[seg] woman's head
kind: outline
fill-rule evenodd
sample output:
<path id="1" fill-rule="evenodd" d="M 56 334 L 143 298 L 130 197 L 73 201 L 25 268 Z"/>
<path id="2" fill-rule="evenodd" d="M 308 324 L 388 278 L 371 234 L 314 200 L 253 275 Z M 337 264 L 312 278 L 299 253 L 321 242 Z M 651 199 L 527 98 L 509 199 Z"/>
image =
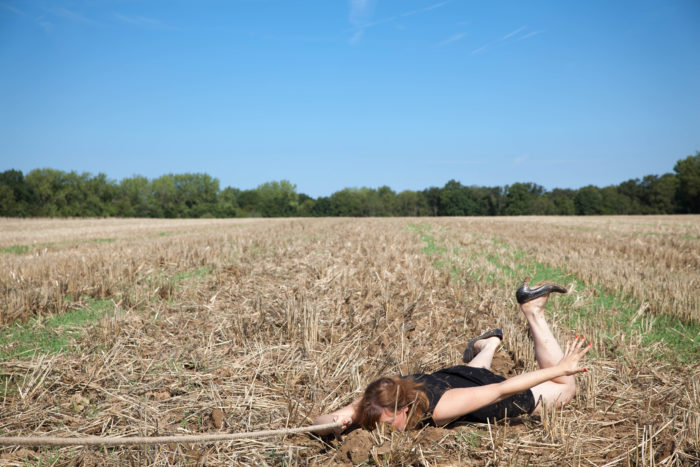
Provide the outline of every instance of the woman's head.
<path id="1" fill-rule="evenodd" d="M 421 385 L 409 378 L 383 377 L 368 385 L 359 404 L 359 424 L 364 427 L 370 429 L 374 428 L 377 423 L 385 422 L 394 425 L 397 429 L 413 428 L 420 420 L 428 408 L 428 398 L 421 389 Z"/>

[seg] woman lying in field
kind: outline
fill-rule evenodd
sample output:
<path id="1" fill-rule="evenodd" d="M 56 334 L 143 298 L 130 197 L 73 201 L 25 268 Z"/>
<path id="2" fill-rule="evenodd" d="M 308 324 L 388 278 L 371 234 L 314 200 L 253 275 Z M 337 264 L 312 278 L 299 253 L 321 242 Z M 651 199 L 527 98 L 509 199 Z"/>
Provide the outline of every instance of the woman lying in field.
<path id="1" fill-rule="evenodd" d="M 545 305 L 551 292 L 567 293 L 566 289 L 555 284 L 545 284 L 531 290 L 525 282 L 515 294 L 529 326 L 534 343 L 535 356 L 540 369 L 506 379 L 489 371 L 495 352 L 502 338 L 502 332 L 497 328 L 470 341 L 462 359 L 467 364 L 446 368 L 431 374 L 417 374 L 404 377 L 383 377 L 370 384 L 362 396 L 343 408 L 316 418 L 315 425 L 343 421 L 343 426 L 334 431 L 340 433 L 353 425 L 373 429 L 377 423 L 389 423 L 398 429 L 413 428 L 424 420 L 442 426 L 458 421 L 479 422 L 539 413 L 544 405 L 559 407 L 572 400 L 576 391 L 574 375 L 587 369 L 577 366 L 591 346 L 583 346 L 584 338 L 576 337 L 572 345 L 567 341 L 564 353 L 552 335 L 544 315 Z M 333 430 L 325 430 L 317 434 L 329 434 Z"/>

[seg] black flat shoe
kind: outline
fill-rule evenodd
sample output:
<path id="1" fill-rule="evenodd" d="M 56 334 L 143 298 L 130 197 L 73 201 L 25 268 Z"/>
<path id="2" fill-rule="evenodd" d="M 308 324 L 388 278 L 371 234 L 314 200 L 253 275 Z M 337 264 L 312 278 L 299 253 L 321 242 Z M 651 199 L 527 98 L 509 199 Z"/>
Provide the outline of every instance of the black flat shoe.
<path id="1" fill-rule="evenodd" d="M 567 289 L 557 284 L 552 283 L 548 283 L 532 289 L 528 287 L 527 280 L 516 290 L 516 299 L 520 305 L 535 299 L 549 294 L 553 292 L 562 293 L 568 293 Z"/>
<path id="2" fill-rule="evenodd" d="M 503 333 L 501 329 L 496 328 L 489 331 L 475 338 L 470 340 L 464 352 L 463 357 L 463 362 L 468 363 L 475 357 L 476 353 L 474 348 L 474 344 L 479 340 L 488 338 L 493 337 L 498 337 L 502 341 L 503 337 Z"/>

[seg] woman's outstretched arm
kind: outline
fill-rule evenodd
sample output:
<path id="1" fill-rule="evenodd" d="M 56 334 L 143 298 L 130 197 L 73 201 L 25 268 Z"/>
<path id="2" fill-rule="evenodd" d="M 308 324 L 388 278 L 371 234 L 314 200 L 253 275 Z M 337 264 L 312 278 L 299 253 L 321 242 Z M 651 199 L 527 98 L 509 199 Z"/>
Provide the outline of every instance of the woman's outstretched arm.
<path id="1" fill-rule="evenodd" d="M 576 339 L 572 346 L 567 340 L 566 350 L 563 358 L 557 365 L 547 368 L 525 373 L 506 380 L 502 382 L 478 387 L 450 389 L 443 394 L 433 412 L 433 419 L 437 425 L 446 424 L 457 418 L 531 388 L 546 381 L 563 376 L 569 376 L 586 370 L 578 367 L 578 363 L 589 350 L 591 345 L 583 347 L 583 340 Z"/>
<path id="2" fill-rule="evenodd" d="M 354 425 L 357 418 L 357 408 L 362 397 L 359 397 L 351 403 L 344 407 L 328 414 L 324 414 L 319 416 L 314 419 L 313 424 L 315 425 L 331 423 L 341 421 L 343 422 L 343 426 L 335 429 L 328 429 L 314 432 L 319 435 L 326 435 L 334 432 L 338 434 L 342 433 L 346 429 Z"/>

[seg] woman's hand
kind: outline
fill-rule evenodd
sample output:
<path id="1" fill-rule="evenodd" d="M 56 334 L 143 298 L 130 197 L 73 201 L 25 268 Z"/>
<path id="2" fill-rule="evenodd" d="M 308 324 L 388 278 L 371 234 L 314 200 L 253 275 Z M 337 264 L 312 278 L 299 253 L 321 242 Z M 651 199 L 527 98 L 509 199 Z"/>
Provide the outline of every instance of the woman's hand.
<path id="1" fill-rule="evenodd" d="M 352 425 L 352 419 L 348 417 L 338 416 L 333 417 L 333 422 L 342 422 L 343 424 L 342 426 L 338 427 L 333 430 L 334 432 L 337 436 L 341 435 L 344 431 Z"/>
<path id="2" fill-rule="evenodd" d="M 325 435 L 333 433 L 339 436 L 347 429 L 353 426 L 355 417 L 356 410 L 360 400 L 360 398 L 358 398 L 350 404 L 331 413 L 318 416 L 312 424 L 317 425 L 332 423 L 341 422 L 342 426 L 330 429 L 326 429 L 315 432 L 320 435 Z"/>
<path id="3" fill-rule="evenodd" d="M 325 414 L 316 418 L 313 423 L 315 425 L 319 425 L 331 423 L 341 422 L 344 424 L 338 427 L 325 429 L 315 433 L 322 435 L 326 435 L 332 433 L 338 435 L 342 434 L 352 423 L 352 419 L 350 417 L 344 416 L 341 414 Z"/>
<path id="4" fill-rule="evenodd" d="M 583 346 L 585 338 L 576 336 L 572 345 L 567 339 L 564 356 L 557 366 L 568 376 L 587 371 L 587 369 L 578 367 L 579 362 L 590 349 L 592 345 Z"/>

